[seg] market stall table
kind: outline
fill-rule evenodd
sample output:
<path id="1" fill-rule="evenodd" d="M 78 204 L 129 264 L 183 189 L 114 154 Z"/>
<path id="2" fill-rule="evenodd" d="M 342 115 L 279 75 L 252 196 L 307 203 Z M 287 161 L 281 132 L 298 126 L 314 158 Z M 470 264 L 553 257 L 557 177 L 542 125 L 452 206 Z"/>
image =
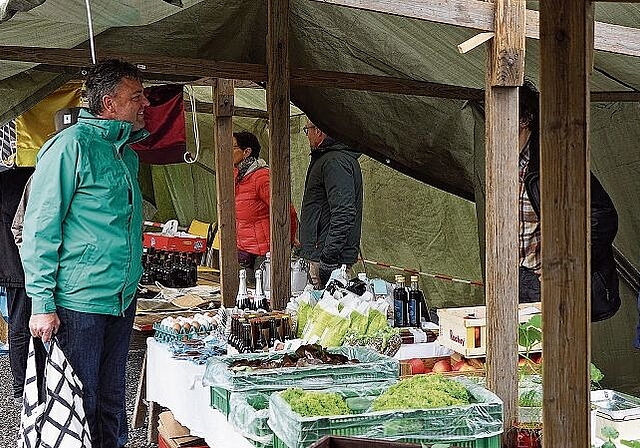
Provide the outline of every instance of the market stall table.
<path id="1" fill-rule="evenodd" d="M 206 365 L 198 365 L 190 361 L 174 359 L 166 345 L 158 342 L 152 338 L 147 338 L 146 388 L 146 399 L 151 403 L 156 403 L 169 409 L 173 412 L 175 419 L 190 430 L 191 434 L 204 438 L 209 446 L 219 448 L 254 448 L 250 442 L 234 430 L 222 413 L 210 407 L 210 388 L 203 386 L 201 381 L 205 371 Z M 157 425 L 155 421 L 150 421 L 149 425 Z"/>

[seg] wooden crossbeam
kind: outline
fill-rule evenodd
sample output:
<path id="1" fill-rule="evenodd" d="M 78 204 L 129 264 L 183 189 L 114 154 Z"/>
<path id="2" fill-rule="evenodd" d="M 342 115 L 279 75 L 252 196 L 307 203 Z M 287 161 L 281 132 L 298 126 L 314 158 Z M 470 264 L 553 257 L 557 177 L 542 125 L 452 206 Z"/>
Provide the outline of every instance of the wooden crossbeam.
<path id="1" fill-rule="evenodd" d="M 483 90 L 422 81 L 410 80 L 384 76 L 337 72 L 333 71 L 290 68 L 291 85 L 302 86 L 358 90 L 457 99 L 466 99 L 482 100 Z M 146 78 L 155 79 L 164 75 L 193 77 L 198 79 L 209 76 L 213 73 L 218 74 L 221 78 L 247 80 L 262 82 L 267 80 L 266 66 L 258 64 L 219 62 L 202 59 L 166 57 L 128 53 L 107 52 L 98 50 L 98 59 L 104 59 L 110 57 L 120 58 L 136 64 L 141 68 Z M 74 67 L 81 71 L 89 66 L 88 51 L 81 49 L 44 48 L 31 47 L 0 46 L 0 60 L 6 60 L 46 64 L 46 67 Z"/>
<path id="2" fill-rule="evenodd" d="M 359 90 L 441 98 L 472 100 L 484 100 L 484 90 L 422 81 L 417 81 L 391 77 L 320 70 L 312 70 L 291 68 L 291 85 L 301 86 Z M 201 59 L 161 57 L 128 53 L 105 53 L 98 51 L 100 59 L 110 56 L 127 60 L 145 67 L 143 71 L 147 79 L 204 84 L 209 85 L 210 76 L 205 77 L 201 76 L 203 64 L 209 64 L 214 73 L 225 75 L 235 74 L 238 80 L 245 80 L 258 73 L 262 79 L 261 70 L 267 67 L 256 64 L 214 62 Z M 6 60 L 37 63 L 39 70 L 79 74 L 89 66 L 86 50 L 54 48 L 0 46 L 0 60 Z M 591 92 L 591 102 L 640 102 L 640 92 L 631 91 Z M 165 69 L 165 63 L 177 60 L 182 64 L 172 72 L 173 68 Z M 235 116 L 252 116 L 250 112 L 236 106 Z M 204 103 L 197 105 L 199 112 L 212 113 L 211 107 Z M 257 114 L 256 118 L 265 118 L 262 114 Z M 191 71 L 192 66 L 197 68 Z"/>
<path id="3" fill-rule="evenodd" d="M 376 11 L 393 15 L 409 17 L 434 22 L 447 24 L 485 31 L 495 31 L 493 22 L 495 7 L 492 3 L 478 0 L 312 0 L 318 2 L 366 10 Z M 634 56 L 640 56 L 640 29 L 622 26 L 596 21 L 594 49 L 603 51 Z M 526 10 L 526 38 L 539 39 L 539 12 L 532 10 Z M 629 3 L 638 3 L 640 0 L 635 0 Z"/>
<path id="4" fill-rule="evenodd" d="M 268 118 L 268 113 L 262 110 L 250 108 L 240 107 L 235 106 L 233 112 L 233 117 L 260 118 L 264 119 Z M 214 112 L 213 103 L 210 103 L 196 100 L 196 112 L 200 113 L 213 114 Z M 185 100 L 185 111 L 191 111 L 191 103 L 189 100 Z"/>

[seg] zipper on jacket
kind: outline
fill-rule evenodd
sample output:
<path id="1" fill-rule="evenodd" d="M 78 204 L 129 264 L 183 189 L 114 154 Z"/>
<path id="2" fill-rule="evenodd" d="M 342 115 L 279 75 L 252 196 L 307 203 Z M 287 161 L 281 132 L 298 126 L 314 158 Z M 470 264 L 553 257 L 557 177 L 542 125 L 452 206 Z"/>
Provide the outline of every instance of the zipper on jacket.
<path id="1" fill-rule="evenodd" d="M 123 308 L 123 291 L 121 291 L 118 293 L 119 303 L 119 307 L 121 311 L 120 314 L 121 318 L 125 316 L 125 311 Z"/>

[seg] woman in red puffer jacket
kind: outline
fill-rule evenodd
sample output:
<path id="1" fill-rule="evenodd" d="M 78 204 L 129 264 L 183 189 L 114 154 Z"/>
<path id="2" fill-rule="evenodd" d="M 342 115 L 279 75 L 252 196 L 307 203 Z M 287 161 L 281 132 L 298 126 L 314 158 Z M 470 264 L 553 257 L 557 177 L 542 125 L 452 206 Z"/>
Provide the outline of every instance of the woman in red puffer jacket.
<path id="1" fill-rule="evenodd" d="M 265 255 L 270 249 L 270 225 L 269 214 L 270 202 L 269 169 L 265 161 L 259 157 L 261 147 L 255 135 L 246 131 L 233 133 L 233 156 L 235 183 L 236 220 L 238 258 L 241 268 L 247 269 L 247 278 L 252 284 L 254 279 L 254 272 L 265 259 Z M 291 245 L 295 241 L 297 228 L 297 215 L 293 205 L 290 205 L 291 223 Z"/>

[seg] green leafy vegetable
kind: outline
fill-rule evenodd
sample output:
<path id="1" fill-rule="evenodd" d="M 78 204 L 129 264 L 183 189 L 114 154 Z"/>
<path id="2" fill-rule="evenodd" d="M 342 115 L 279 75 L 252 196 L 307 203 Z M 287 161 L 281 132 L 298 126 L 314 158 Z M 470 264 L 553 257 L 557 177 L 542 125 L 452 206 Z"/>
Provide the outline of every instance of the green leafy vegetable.
<path id="1" fill-rule="evenodd" d="M 336 393 L 330 393 L 311 391 L 305 391 L 300 388 L 291 388 L 284 391 L 281 395 L 284 400 L 288 402 L 292 410 L 304 417 L 338 415 L 347 415 L 352 414 L 343 397 Z"/>
<path id="2" fill-rule="evenodd" d="M 373 409 L 377 411 L 384 410 L 419 409 L 423 409 L 452 406 L 469 404 L 471 398 L 465 387 L 459 383 L 448 379 L 441 375 L 417 375 L 403 380 L 394 385 L 373 401 Z"/>

